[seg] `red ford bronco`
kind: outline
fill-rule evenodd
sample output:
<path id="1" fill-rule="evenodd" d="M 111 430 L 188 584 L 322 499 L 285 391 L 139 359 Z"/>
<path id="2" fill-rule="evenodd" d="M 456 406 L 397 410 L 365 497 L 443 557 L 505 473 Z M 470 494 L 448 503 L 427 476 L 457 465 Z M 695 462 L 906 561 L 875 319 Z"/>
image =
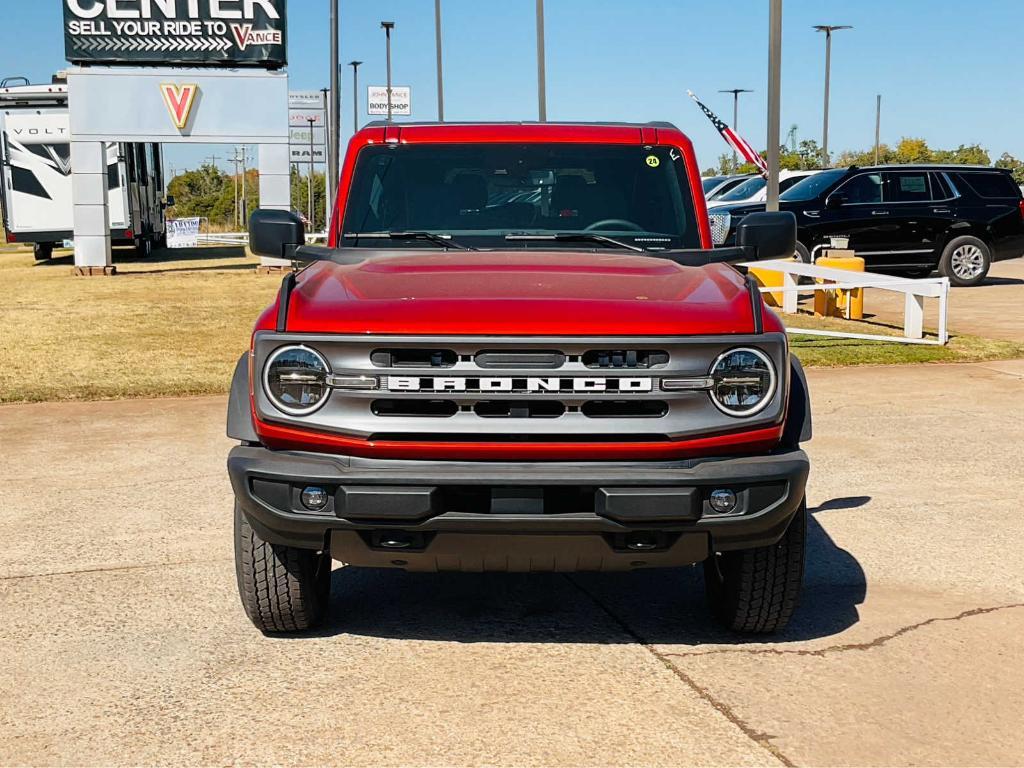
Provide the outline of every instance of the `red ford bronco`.
<path id="1" fill-rule="evenodd" d="M 714 249 L 690 140 L 670 124 L 370 124 L 348 146 L 328 247 L 305 246 L 302 222 L 288 211 L 258 210 L 250 221 L 251 248 L 256 254 L 293 260 L 298 269 L 285 276 L 277 300 L 262 315 L 233 376 L 227 434 L 240 442 L 227 461 L 235 496 L 235 554 L 239 590 L 247 615 L 264 632 L 301 631 L 321 623 L 327 612 L 332 562 L 415 571 L 599 571 L 703 564 L 709 601 L 720 620 L 740 632 L 771 632 L 784 626 L 796 605 L 803 572 L 808 461 L 799 444 L 811 436 L 809 398 L 801 366 L 790 354 L 784 329 L 738 263 L 793 254 L 796 222 L 789 212 L 745 216 L 731 248 Z"/>

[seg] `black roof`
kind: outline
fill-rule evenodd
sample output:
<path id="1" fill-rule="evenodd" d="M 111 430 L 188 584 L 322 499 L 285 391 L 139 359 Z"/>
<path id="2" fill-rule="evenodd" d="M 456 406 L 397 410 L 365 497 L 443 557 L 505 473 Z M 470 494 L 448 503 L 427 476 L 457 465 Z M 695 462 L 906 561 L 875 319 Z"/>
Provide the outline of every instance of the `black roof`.
<path id="1" fill-rule="evenodd" d="M 910 164 L 887 164 L 860 166 L 851 166 L 859 170 L 876 170 L 880 171 L 891 170 L 953 171 L 957 172 L 970 171 L 994 171 L 1011 173 L 1010 169 L 999 168 L 984 165 L 972 164 L 908 163 Z"/>

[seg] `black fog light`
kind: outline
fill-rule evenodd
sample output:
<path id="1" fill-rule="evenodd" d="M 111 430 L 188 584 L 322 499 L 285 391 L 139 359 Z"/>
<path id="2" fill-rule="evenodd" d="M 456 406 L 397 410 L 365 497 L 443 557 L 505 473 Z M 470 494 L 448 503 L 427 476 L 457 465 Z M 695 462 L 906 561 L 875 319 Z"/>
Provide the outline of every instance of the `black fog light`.
<path id="1" fill-rule="evenodd" d="M 726 514 L 734 511 L 737 504 L 737 496 L 732 490 L 724 489 L 716 489 L 711 492 L 709 496 L 709 504 L 715 512 Z"/>
<path id="2" fill-rule="evenodd" d="M 302 490 L 300 497 L 301 503 L 308 509 L 312 511 L 318 511 L 323 509 L 326 505 L 328 501 L 328 494 L 323 488 L 315 486 L 308 486 Z"/>

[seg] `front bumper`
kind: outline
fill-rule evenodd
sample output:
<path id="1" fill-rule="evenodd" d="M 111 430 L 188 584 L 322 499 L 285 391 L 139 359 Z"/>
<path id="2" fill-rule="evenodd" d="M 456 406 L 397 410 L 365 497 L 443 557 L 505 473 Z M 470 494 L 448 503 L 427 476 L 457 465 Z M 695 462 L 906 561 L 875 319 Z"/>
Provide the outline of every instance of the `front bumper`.
<path id="1" fill-rule="evenodd" d="M 240 445 L 229 453 L 228 470 L 238 504 L 257 533 L 267 541 L 297 547 L 331 550 L 333 557 L 349 564 L 422 570 L 608 570 L 692 564 L 713 552 L 768 545 L 779 541 L 803 498 L 809 466 L 805 452 L 794 450 L 759 456 L 651 462 L 542 463 L 385 460 L 272 450 Z M 710 491 L 727 487 L 738 495 L 736 509 L 728 514 L 716 514 L 707 501 Z M 299 497 L 303 488 L 312 485 L 327 489 L 329 502 L 317 513 L 303 508 Z"/>

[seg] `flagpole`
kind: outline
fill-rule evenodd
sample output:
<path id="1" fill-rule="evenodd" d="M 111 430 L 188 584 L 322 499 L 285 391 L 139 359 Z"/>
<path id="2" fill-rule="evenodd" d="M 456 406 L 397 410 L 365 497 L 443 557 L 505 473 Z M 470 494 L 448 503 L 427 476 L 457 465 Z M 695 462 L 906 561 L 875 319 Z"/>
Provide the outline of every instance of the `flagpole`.
<path id="1" fill-rule="evenodd" d="M 767 132 L 768 176 L 766 211 L 779 211 L 779 171 L 780 149 L 781 93 L 782 4 L 782 0 L 770 0 L 769 31 L 768 123 Z"/>

